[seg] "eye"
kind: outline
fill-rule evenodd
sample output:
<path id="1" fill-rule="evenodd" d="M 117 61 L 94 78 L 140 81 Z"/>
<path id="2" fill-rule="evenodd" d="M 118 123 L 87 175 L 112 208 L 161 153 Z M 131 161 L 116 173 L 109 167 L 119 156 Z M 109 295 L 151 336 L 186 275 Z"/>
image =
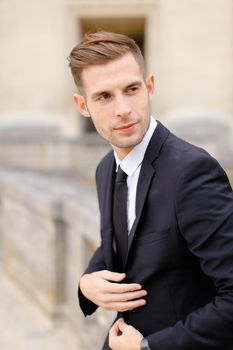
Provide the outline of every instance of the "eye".
<path id="1" fill-rule="evenodd" d="M 130 94 L 134 94 L 135 93 L 139 90 L 139 86 L 131 86 L 127 88 L 127 92 Z"/>
<path id="2" fill-rule="evenodd" d="M 110 94 L 108 93 L 103 93 L 96 99 L 99 101 L 105 101 L 109 99 L 110 99 Z"/>

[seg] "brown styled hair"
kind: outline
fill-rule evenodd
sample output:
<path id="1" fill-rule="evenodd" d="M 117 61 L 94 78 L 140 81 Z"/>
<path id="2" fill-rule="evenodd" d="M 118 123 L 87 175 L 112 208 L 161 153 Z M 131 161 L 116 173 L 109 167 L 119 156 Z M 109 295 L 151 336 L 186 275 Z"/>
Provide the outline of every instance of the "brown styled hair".
<path id="1" fill-rule="evenodd" d="M 144 60 L 140 49 L 134 40 L 128 36 L 117 33 L 102 31 L 98 31 L 93 33 L 86 33 L 80 43 L 75 46 L 71 52 L 68 58 L 69 64 L 75 83 L 80 90 L 82 90 L 82 78 L 81 80 L 82 71 L 85 67 L 93 65 L 103 64 L 116 59 L 120 58 L 126 54 L 131 53 L 134 57 L 143 73 L 144 75 Z"/>

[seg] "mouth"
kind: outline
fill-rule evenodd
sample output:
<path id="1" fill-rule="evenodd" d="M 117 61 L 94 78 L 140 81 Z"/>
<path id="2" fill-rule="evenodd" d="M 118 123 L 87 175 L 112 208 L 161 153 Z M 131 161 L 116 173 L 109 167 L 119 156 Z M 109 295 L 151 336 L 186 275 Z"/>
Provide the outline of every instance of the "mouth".
<path id="1" fill-rule="evenodd" d="M 136 124 L 137 123 L 127 123 L 129 124 L 125 124 L 121 126 L 114 128 L 115 130 L 123 132 L 127 132 L 132 130 Z"/>

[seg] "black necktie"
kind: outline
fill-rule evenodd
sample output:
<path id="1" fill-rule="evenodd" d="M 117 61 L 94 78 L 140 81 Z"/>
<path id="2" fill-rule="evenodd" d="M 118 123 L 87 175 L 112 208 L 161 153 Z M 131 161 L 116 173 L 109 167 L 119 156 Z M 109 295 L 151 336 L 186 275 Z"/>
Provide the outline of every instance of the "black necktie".
<path id="1" fill-rule="evenodd" d="M 113 205 L 113 222 L 116 242 L 117 252 L 122 268 L 123 268 L 125 260 L 127 255 L 128 249 L 128 239 L 127 216 L 127 185 L 126 178 L 127 180 L 127 175 L 119 166 L 116 178 L 114 194 Z"/>

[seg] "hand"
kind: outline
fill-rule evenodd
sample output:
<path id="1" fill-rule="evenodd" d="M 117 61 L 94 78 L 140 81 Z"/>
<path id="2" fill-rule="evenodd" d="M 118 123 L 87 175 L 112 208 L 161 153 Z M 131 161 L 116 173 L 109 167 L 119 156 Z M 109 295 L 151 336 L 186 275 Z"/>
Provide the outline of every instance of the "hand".
<path id="1" fill-rule="evenodd" d="M 80 288 L 85 297 L 87 298 L 97 305 L 107 310 L 121 312 L 125 311 L 132 310 L 141 306 L 145 305 L 146 301 L 141 298 L 148 294 L 145 290 L 142 290 L 142 286 L 140 284 L 134 283 L 125 284 L 120 282 L 124 280 L 126 276 L 124 273 L 117 273 L 106 270 L 102 270 L 90 274 L 86 274 L 81 277 L 80 282 Z"/>
<path id="2" fill-rule="evenodd" d="M 143 340 L 143 335 L 132 326 L 126 324 L 122 318 L 119 318 L 115 323 L 110 330 L 109 335 L 109 347 L 113 350 L 140 350 L 140 345 L 142 338 Z"/>

